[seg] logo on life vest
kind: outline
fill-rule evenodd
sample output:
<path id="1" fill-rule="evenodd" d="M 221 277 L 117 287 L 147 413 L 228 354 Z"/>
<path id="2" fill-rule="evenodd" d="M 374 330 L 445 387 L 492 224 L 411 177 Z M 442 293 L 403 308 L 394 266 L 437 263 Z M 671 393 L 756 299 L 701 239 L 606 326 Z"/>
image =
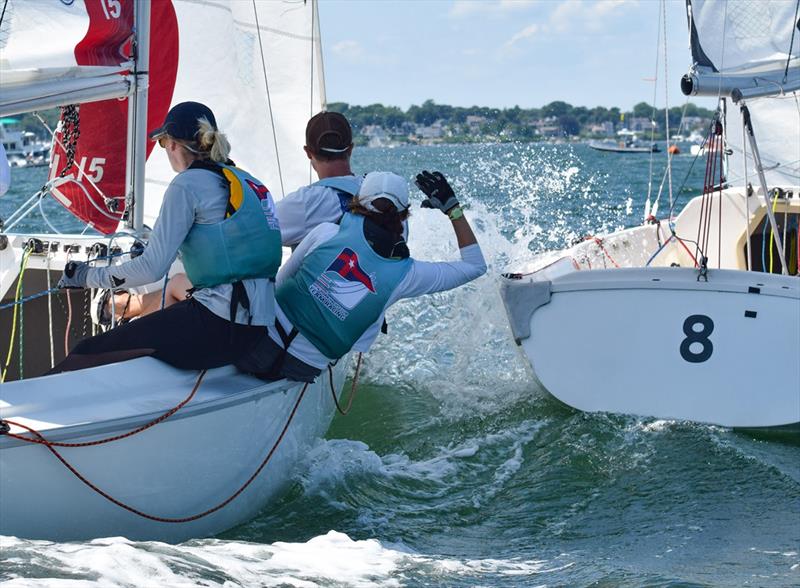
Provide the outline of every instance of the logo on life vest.
<path id="1" fill-rule="evenodd" d="M 369 293 L 376 293 L 373 278 L 364 271 L 360 265 L 357 254 L 349 248 L 344 248 L 322 274 L 315 281 L 309 288 L 311 295 L 320 302 L 340 320 L 345 320 L 353 308 Z"/>
<path id="2" fill-rule="evenodd" d="M 261 204 L 263 212 L 268 223 L 269 228 L 273 230 L 280 230 L 278 219 L 276 215 L 274 201 L 267 187 L 257 183 L 249 179 L 245 179 L 247 183 L 256 194 Z"/>

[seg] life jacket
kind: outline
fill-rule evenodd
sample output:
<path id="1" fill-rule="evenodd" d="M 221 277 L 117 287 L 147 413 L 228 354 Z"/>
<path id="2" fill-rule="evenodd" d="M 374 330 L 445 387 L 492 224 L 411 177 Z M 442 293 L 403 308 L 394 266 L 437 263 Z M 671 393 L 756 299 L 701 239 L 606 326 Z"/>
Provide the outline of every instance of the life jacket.
<path id="1" fill-rule="evenodd" d="M 194 224 L 179 249 L 186 274 L 196 289 L 234 283 L 242 280 L 259 278 L 274 279 L 281 262 L 281 237 L 273 199 L 268 189 L 252 176 L 232 165 L 203 162 L 194 162 L 191 168 L 207 169 L 220 175 L 229 186 L 229 197 L 225 220 L 211 224 Z"/>
<path id="2" fill-rule="evenodd" d="M 364 236 L 364 216 L 347 213 L 342 218 L 337 234 L 307 255 L 296 273 L 279 286 L 276 292 L 276 300 L 294 327 L 328 358 L 337 359 L 346 354 L 361 336 L 382 314 L 391 295 L 411 268 L 411 258 L 389 259 L 380 256 L 372 249 Z"/>
<path id="3" fill-rule="evenodd" d="M 364 177 L 350 175 L 348 176 L 340 176 L 324 178 L 311 185 L 314 186 L 318 185 L 331 188 L 336 191 L 339 198 L 340 206 L 343 213 L 349 212 L 349 204 L 353 197 L 357 195 Z"/>

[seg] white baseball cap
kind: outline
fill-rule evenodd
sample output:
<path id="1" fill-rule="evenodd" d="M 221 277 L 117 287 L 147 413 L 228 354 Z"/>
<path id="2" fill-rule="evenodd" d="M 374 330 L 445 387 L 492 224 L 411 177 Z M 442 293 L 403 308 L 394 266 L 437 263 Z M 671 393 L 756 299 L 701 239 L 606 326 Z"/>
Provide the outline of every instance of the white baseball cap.
<path id="1" fill-rule="evenodd" d="M 358 202 L 370 211 L 379 212 L 371 203 L 380 198 L 384 198 L 390 201 L 400 213 L 409 208 L 409 197 L 408 182 L 402 176 L 389 172 L 371 172 L 365 176 L 358 193 Z"/>

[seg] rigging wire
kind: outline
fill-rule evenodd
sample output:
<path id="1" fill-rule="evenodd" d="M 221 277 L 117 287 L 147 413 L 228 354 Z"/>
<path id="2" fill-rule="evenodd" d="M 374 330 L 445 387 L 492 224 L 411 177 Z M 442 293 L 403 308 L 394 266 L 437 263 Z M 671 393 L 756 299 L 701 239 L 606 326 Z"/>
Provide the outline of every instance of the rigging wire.
<path id="1" fill-rule="evenodd" d="M 665 86 L 665 132 L 667 140 L 667 171 L 668 177 L 669 199 L 671 204 L 673 200 L 672 173 L 672 155 L 669 149 L 670 132 L 669 123 L 669 95 L 668 91 L 669 85 L 669 76 L 667 54 L 667 27 L 666 0 L 662 0 L 662 9 L 663 35 L 664 41 L 663 45 L 664 55 L 664 66 L 665 74 L 664 78 Z"/>
<path id="2" fill-rule="evenodd" d="M 282 167 L 280 163 L 280 158 L 279 149 L 271 100 L 268 77 L 260 26 L 258 18 L 258 10 L 256 4 L 256 0 L 252 0 L 253 9 L 259 45 L 262 68 L 264 76 L 265 86 L 269 116 L 273 137 L 279 180 L 281 187 L 281 191 L 282 197 L 285 196 L 285 191 L 282 173 Z"/>
<path id="3" fill-rule="evenodd" d="M 661 13 L 659 10 L 657 32 L 657 40 L 655 66 L 655 72 L 653 86 L 653 105 L 651 119 L 651 146 L 654 142 L 655 138 L 655 121 L 657 113 L 656 105 L 657 101 L 658 78 L 660 49 L 661 39 Z M 647 197 L 645 207 L 645 221 L 651 216 L 651 201 L 652 189 L 654 152 L 651 148 L 649 159 L 648 186 Z"/>
<path id="4" fill-rule="evenodd" d="M 792 53 L 796 29 L 800 26 L 800 22 L 798 19 L 798 11 L 800 8 L 800 0 L 797 0 L 794 19 L 792 25 L 792 32 L 785 70 L 783 79 L 783 83 L 787 83 L 789 67 L 792 57 Z"/>

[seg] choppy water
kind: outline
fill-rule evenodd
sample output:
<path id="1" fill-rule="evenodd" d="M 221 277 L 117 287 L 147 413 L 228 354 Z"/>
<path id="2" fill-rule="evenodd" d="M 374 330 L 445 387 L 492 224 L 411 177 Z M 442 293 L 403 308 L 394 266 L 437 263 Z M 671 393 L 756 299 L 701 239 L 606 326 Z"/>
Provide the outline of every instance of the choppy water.
<path id="1" fill-rule="evenodd" d="M 0 538 L 0 582 L 4 586 L 572 586 L 800 586 L 800 440 L 795 436 L 738 432 L 711 426 L 620 416 L 582 414 L 565 407 L 536 388 L 525 363 L 512 343 L 497 290 L 496 275 L 544 250 L 562 247 L 576 237 L 640 223 L 647 190 L 648 155 L 598 154 L 583 146 L 482 145 L 356 150 L 355 170 L 387 169 L 410 177 L 421 169 L 440 169 L 448 175 L 465 201 L 490 265 L 488 275 L 460 290 L 397 304 L 390 314 L 390 331 L 366 357 L 355 407 L 347 417 L 337 417 L 326 438 L 307 457 L 289 494 L 254 520 L 215 538 L 170 545 L 110 538 L 84 543 L 52 543 Z M 434 259 L 456 255 L 455 241 L 444 217 L 432 211 L 414 210 L 409 245 L 415 258 Z M 678 208 L 702 183 L 701 161 L 678 196 Z M 13 170 L 16 188 L 41 181 L 42 170 Z M 693 158 L 678 156 L 672 181 L 677 192 Z M 0 213 L 6 216 L 18 194 L 0 200 Z M 68 223 L 54 205 L 48 209 L 55 222 Z M 661 174 L 663 154 L 655 166 Z"/>

